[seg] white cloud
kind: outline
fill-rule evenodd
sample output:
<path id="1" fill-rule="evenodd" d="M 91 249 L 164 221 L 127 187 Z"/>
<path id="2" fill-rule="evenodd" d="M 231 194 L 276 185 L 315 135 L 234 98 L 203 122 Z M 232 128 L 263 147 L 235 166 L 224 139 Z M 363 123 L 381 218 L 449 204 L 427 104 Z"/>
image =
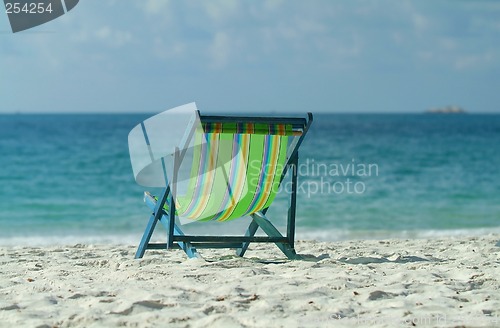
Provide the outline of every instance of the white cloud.
<path id="1" fill-rule="evenodd" d="M 493 53 L 489 52 L 481 54 L 466 55 L 458 56 L 454 61 L 454 67 L 458 70 L 462 70 L 466 69 L 477 68 L 488 65 L 494 58 Z"/>
<path id="2" fill-rule="evenodd" d="M 285 0 L 268 0 L 264 2 L 264 9 L 268 11 L 274 11 L 281 7 L 284 4 Z"/>
<path id="3" fill-rule="evenodd" d="M 212 60 L 212 64 L 213 68 L 220 68 L 226 65 L 228 62 L 231 51 L 231 41 L 227 33 L 223 32 L 217 32 L 214 36 L 213 40 L 209 48 L 209 52 Z"/>
<path id="4" fill-rule="evenodd" d="M 185 53 L 186 47 L 184 43 L 177 41 L 172 41 L 168 44 L 162 37 L 156 37 L 154 40 L 153 52 L 158 58 L 166 60 L 168 59 L 181 57 Z"/>
<path id="5" fill-rule="evenodd" d="M 239 13 L 240 9 L 240 1 L 224 0 L 211 0 L 209 1 L 197 1 L 196 4 L 201 4 L 204 8 L 206 14 L 214 21 L 219 23 L 223 22 L 227 19 L 233 17 Z"/>
<path id="6" fill-rule="evenodd" d="M 149 14 L 162 14 L 169 11 L 170 9 L 170 1 L 168 0 L 148 0 L 144 1 L 140 1 L 139 4 L 142 8 L 144 8 L 145 12 Z"/>
<path id="7" fill-rule="evenodd" d="M 422 35 L 430 27 L 430 23 L 429 19 L 422 15 L 416 12 L 414 12 L 412 16 L 412 20 L 415 31 L 417 35 Z"/>
<path id="8" fill-rule="evenodd" d="M 109 39 L 109 38 L 111 34 L 111 29 L 107 26 L 103 26 L 105 27 L 102 27 L 95 32 L 95 35 L 99 38 L 103 40 Z"/>
<path id="9" fill-rule="evenodd" d="M 95 36 L 99 39 L 104 42 L 108 45 L 115 47 L 120 47 L 125 45 L 131 42 L 133 38 L 131 33 L 127 31 L 113 30 L 107 26 L 103 26 L 95 31 Z"/>

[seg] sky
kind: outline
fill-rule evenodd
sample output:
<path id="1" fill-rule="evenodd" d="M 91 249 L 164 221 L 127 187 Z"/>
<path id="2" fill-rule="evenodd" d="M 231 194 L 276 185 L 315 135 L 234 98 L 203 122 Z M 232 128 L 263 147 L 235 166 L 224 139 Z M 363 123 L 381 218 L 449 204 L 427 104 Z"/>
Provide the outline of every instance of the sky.
<path id="1" fill-rule="evenodd" d="M 500 113 L 500 1 L 429 0 L 423 1 L 387 0 L 383 1 L 287 0 L 236 1 L 224 0 L 197 1 L 186 0 L 82 0 L 73 10 L 55 20 L 23 32 L 12 33 L 6 13 L 0 13 L 0 113 L 103 112 L 128 112 L 152 113 L 195 101 L 202 112 L 323 112 L 340 113 L 363 112 L 412 113 L 449 105 L 457 105 L 472 113 Z"/>

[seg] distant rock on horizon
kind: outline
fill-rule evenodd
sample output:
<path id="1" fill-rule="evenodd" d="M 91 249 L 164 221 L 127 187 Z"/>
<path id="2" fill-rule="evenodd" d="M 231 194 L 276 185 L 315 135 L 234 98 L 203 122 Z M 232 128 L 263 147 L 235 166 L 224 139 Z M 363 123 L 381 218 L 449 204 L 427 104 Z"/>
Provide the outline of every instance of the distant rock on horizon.
<path id="1" fill-rule="evenodd" d="M 462 108 L 458 106 L 448 106 L 446 107 L 438 108 L 434 108 L 426 110 L 425 113 L 434 114 L 462 114 L 467 112 Z"/>

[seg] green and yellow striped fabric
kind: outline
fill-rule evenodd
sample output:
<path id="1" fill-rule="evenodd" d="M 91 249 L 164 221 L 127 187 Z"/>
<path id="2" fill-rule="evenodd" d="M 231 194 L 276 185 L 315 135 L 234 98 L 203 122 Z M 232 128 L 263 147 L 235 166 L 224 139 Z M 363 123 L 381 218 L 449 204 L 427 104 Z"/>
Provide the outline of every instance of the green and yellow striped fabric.
<path id="1" fill-rule="evenodd" d="M 176 212 L 179 217 L 202 221 L 214 220 L 225 221 L 248 215 L 264 209 L 270 206 L 278 190 L 281 176 L 285 165 L 288 141 L 289 137 L 297 134 L 290 125 L 281 124 L 205 123 L 202 131 L 195 132 L 195 144 L 200 145 L 194 148 L 191 173 L 186 192 L 176 198 Z"/>

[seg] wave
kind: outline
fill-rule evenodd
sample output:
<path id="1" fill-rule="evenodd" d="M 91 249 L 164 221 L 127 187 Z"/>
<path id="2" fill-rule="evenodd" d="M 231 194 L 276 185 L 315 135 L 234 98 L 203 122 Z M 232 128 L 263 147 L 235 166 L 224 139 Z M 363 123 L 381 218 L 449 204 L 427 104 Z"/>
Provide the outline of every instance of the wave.
<path id="1" fill-rule="evenodd" d="M 397 239 L 432 239 L 449 237 L 478 236 L 493 234 L 500 234 L 500 227 L 492 228 L 457 229 L 439 230 L 405 230 L 401 231 L 375 230 L 357 230 L 335 229 L 307 230 L 297 231 L 296 240 L 311 240 L 329 242 L 334 242 L 352 240 L 374 240 Z M 24 247 L 64 246 L 80 244 L 97 245 L 138 245 L 142 236 L 142 232 L 138 234 L 91 235 L 35 235 L 9 236 L 0 238 L 0 246 L 13 247 L 13 246 Z M 163 234 L 160 236 L 153 236 L 152 242 L 165 242 Z"/>
<path id="2" fill-rule="evenodd" d="M 303 231 L 301 232 L 298 230 L 296 240 L 313 240 L 329 242 L 352 240 L 372 240 L 395 239 L 430 239 L 448 237 L 475 236 L 479 236 L 491 234 L 500 234 L 500 227 L 486 228 L 458 229 L 428 230 L 404 230 L 400 231 L 390 230 L 364 230 L 328 229 Z"/>

